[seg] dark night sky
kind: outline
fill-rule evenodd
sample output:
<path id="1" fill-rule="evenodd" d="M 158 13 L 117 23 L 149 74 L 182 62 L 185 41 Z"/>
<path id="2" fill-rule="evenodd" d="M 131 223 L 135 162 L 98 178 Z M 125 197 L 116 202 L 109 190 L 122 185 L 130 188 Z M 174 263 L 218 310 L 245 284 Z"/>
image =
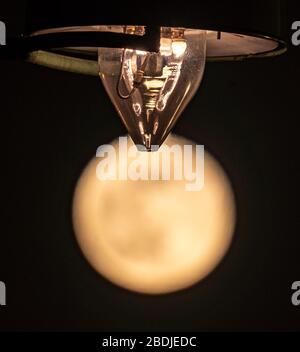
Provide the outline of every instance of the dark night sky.
<path id="1" fill-rule="evenodd" d="M 56 71 L 22 62 L 0 61 L 1 180 L 0 280 L 7 284 L 7 307 L 0 307 L 0 330 L 130 330 L 183 331 L 216 330 L 300 330 L 300 308 L 291 305 L 291 283 L 300 279 L 300 256 L 298 173 L 300 47 L 290 47 L 288 53 L 280 57 L 239 62 L 208 63 L 201 88 L 176 125 L 175 132 L 205 146 L 222 164 L 230 178 L 236 195 L 238 218 L 233 244 L 221 265 L 206 279 L 188 290 L 164 296 L 154 297 L 132 293 L 114 286 L 94 272 L 83 257 L 75 241 L 71 220 L 71 204 L 74 187 L 82 169 L 95 153 L 97 147 L 126 132 L 99 80 L 95 78 Z M 6 1 L 8 10 L 1 2 L 0 20 L 6 20 L 13 33 L 24 13 L 21 6 L 17 12 L 12 11 L 12 2 Z M 287 22 L 289 27 L 296 20 L 300 20 L 300 9 L 290 2 Z"/>

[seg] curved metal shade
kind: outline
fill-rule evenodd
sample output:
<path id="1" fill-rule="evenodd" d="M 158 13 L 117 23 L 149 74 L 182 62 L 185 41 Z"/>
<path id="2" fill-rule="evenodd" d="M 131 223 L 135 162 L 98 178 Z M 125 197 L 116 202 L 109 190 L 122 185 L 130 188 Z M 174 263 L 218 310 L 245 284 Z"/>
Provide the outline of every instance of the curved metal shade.
<path id="1" fill-rule="evenodd" d="M 166 2 L 156 1 L 147 2 L 132 0 L 128 3 L 102 2 L 72 2 L 72 6 L 68 3 L 60 1 L 52 1 L 47 3 L 35 0 L 30 0 L 28 6 L 26 26 L 23 37 L 8 46 L 5 50 L 18 56 L 23 53 L 30 62 L 68 71 L 97 75 L 97 47 L 124 47 L 151 51 L 157 44 L 158 35 L 156 31 L 161 27 L 173 27 L 203 29 L 207 30 L 207 61 L 234 60 L 256 57 L 267 57 L 281 54 L 287 49 L 283 31 L 285 10 L 281 0 L 248 1 L 232 0 L 213 2 L 206 0 L 191 1 L 191 0 Z M 129 26 L 136 26 L 145 28 L 144 33 L 133 33 L 129 34 L 114 29 Z M 107 28 L 114 28 L 110 32 Z"/>
<path id="2" fill-rule="evenodd" d="M 103 43 L 103 39 L 96 34 L 108 33 L 108 30 L 116 31 L 123 26 L 81 26 L 77 27 L 69 27 L 38 31 L 31 34 L 31 39 L 36 39 L 49 50 L 34 50 L 28 55 L 28 61 L 53 68 L 93 75 L 98 75 L 99 71 L 97 63 L 97 49 L 101 40 L 103 44 L 100 46 L 108 46 L 114 41 L 107 43 Z M 234 60 L 239 60 L 254 57 L 263 57 L 279 55 L 286 50 L 285 43 L 277 39 L 264 36 L 222 32 L 207 30 L 207 61 Z M 135 42 L 133 39 L 132 44 L 135 48 L 141 41 Z M 51 43 L 53 43 L 56 47 L 51 49 Z M 124 46 L 123 44 L 117 43 L 116 45 Z M 35 47 L 40 46 L 35 43 Z M 66 47 L 67 43 L 71 46 Z M 143 49 L 138 46 L 139 49 Z"/>

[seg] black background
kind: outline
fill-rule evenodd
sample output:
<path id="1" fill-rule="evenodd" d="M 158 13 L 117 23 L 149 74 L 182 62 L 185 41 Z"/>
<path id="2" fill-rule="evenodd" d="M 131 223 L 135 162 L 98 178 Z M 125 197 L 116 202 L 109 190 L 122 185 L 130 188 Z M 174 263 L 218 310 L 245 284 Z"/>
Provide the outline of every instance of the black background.
<path id="1" fill-rule="evenodd" d="M 209 277 L 190 289 L 170 295 L 154 297 L 132 293 L 112 285 L 93 271 L 83 257 L 75 241 L 71 220 L 71 205 L 74 188 L 81 171 L 95 153 L 97 147 L 114 139 L 125 131 L 99 80 L 95 78 L 56 71 L 22 62 L 0 61 L 1 183 L 0 271 L 0 279 L 7 284 L 7 306 L 0 308 L 0 330 L 34 331 L 39 330 L 160 331 L 296 330 L 300 330 L 300 306 L 294 307 L 291 303 L 291 283 L 300 279 L 299 256 L 300 252 L 298 174 L 298 160 L 300 64 L 300 47 L 290 45 L 288 53 L 280 57 L 239 62 L 209 63 L 200 89 L 176 125 L 175 132 L 202 144 L 222 163 L 233 185 L 237 201 L 238 219 L 234 240 L 229 252 L 221 264 Z M 0 20 L 6 22 L 9 33 L 17 32 L 24 16 L 24 7 L 2 0 L 0 7 Z M 292 22 L 300 19 L 300 11 L 295 2 L 289 2 L 287 23 L 290 30 Z"/>

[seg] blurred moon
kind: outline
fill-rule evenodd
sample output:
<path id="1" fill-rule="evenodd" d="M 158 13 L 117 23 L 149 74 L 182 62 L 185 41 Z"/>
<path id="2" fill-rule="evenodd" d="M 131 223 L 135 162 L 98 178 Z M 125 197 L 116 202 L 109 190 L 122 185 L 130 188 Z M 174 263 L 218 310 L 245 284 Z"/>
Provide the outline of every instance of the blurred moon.
<path id="1" fill-rule="evenodd" d="M 227 177 L 219 164 L 209 153 L 205 152 L 204 186 L 200 191 L 190 192 L 185 190 L 185 180 L 155 181 L 151 180 L 147 181 L 100 181 L 95 174 L 99 161 L 96 157 L 88 164 L 79 179 L 75 190 L 73 204 L 73 223 L 78 244 L 89 263 L 103 276 L 115 284 L 127 289 L 148 294 L 162 294 L 184 289 L 198 282 L 210 273 L 222 259 L 230 246 L 235 224 L 235 208 L 233 192 Z M 169 145 L 178 144 L 182 146 L 186 144 L 195 145 L 192 141 L 177 137 L 171 136 L 165 141 Z M 117 149 L 117 141 L 113 143 Z"/>

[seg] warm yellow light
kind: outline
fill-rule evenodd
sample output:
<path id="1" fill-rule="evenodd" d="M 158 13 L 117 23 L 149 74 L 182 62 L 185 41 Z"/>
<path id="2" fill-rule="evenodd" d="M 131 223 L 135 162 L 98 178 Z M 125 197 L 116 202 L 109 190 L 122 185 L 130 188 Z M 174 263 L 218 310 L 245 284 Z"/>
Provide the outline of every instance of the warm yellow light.
<path id="1" fill-rule="evenodd" d="M 235 209 L 233 193 L 227 178 L 217 161 L 206 151 L 205 156 L 205 186 L 201 191 L 189 192 L 185 190 L 185 181 L 99 181 L 96 176 L 96 168 L 99 161 L 95 158 L 89 163 L 79 179 L 75 192 L 73 207 L 73 221 L 77 240 L 86 258 L 97 271 L 112 282 L 127 289 L 150 294 L 161 294 L 175 291 L 189 287 L 205 277 L 212 271 L 224 256 L 231 242 L 235 220 Z M 166 144 L 192 144 L 192 142 L 181 138 L 170 137 Z"/>
<path id="2" fill-rule="evenodd" d="M 187 44 L 185 40 L 177 40 L 172 42 L 172 49 L 173 53 L 176 57 L 180 57 L 185 53 L 187 46 Z"/>

